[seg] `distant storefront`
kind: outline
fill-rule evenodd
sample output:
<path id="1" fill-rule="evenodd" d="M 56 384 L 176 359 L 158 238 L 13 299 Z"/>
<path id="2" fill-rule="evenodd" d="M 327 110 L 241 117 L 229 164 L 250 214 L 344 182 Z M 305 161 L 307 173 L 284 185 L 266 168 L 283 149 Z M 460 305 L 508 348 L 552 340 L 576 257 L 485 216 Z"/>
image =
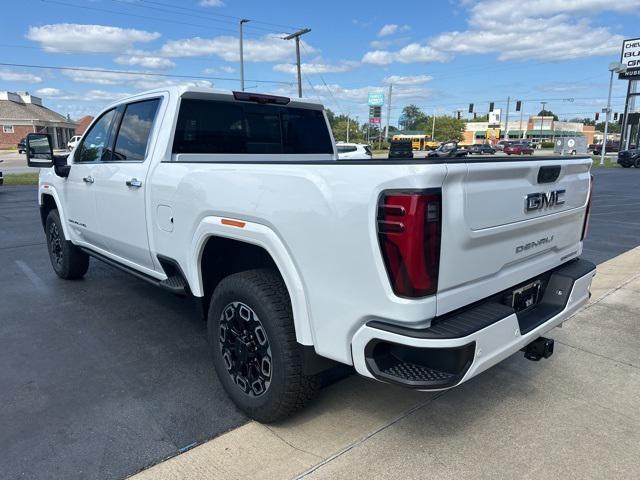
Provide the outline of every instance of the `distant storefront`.
<path id="1" fill-rule="evenodd" d="M 0 91 L 0 149 L 15 148 L 20 140 L 30 133 L 50 133 L 54 148 L 65 148 L 68 141 L 75 133 L 76 123 L 57 113 L 43 106 L 41 98 L 33 96 L 26 92 L 17 92 Z"/>

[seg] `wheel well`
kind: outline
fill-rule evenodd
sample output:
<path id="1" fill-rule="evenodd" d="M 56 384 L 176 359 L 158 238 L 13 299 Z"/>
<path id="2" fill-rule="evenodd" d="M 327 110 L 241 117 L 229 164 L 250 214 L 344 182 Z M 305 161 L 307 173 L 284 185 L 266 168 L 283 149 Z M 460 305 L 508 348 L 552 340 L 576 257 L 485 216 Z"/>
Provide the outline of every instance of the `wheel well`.
<path id="1" fill-rule="evenodd" d="M 51 195 L 46 194 L 42 196 L 42 203 L 40 207 L 40 212 L 41 220 L 43 228 L 45 227 L 47 217 L 50 211 L 57 209 L 57 206 L 55 200 Z"/>
<path id="2" fill-rule="evenodd" d="M 232 274 L 256 268 L 271 268 L 281 275 L 278 268 L 270 254 L 262 247 L 242 241 L 222 237 L 212 236 L 207 241 L 201 257 L 201 270 L 204 296 L 203 307 L 206 313 L 211 295 L 221 280 Z"/>

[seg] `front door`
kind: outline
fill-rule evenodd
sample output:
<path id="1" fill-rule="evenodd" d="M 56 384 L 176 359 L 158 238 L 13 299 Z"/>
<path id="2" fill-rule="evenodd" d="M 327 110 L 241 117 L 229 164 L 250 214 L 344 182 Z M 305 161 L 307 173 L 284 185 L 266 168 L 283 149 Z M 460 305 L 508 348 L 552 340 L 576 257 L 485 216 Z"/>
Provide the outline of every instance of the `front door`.
<path id="1" fill-rule="evenodd" d="M 97 211 L 101 221 L 102 236 L 112 254 L 139 267 L 156 270 L 149 246 L 146 212 L 148 186 L 146 181 L 151 159 L 152 142 L 149 141 L 160 102 L 159 97 L 122 105 L 119 125 L 113 129 L 112 150 L 97 167 L 95 189 Z"/>
<path id="2" fill-rule="evenodd" d="M 95 249 L 105 250 L 106 246 L 101 237 L 100 223 L 96 208 L 95 185 L 96 169 L 99 161 L 106 151 L 110 129 L 115 116 L 115 108 L 104 113 L 93 125 L 80 146 L 71 155 L 69 161 L 71 168 L 64 188 L 65 200 L 65 210 L 67 225 L 71 231 L 73 241 Z"/>

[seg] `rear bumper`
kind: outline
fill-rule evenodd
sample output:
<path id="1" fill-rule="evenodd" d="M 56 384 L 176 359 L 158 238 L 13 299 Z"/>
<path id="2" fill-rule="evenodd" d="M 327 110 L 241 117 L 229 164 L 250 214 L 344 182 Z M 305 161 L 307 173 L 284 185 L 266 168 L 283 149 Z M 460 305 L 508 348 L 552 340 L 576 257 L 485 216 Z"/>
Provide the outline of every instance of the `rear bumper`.
<path id="1" fill-rule="evenodd" d="M 450 388 L 466 381 L 508 357 L 566 320 L 589 300 L 591 280 L 595 274 L 595 265 L 585 260 L 576 260 L 557 268 L 545 274 L 545 290 L 541 302 L 528 310 L 516 313 L 511 307 L 498 302 L 494 296 L 464 309 L 434 320 L 429 328 L 421 329 L 411 329 L 377 320 L 370 321 L 358 330 L 352 340 L 353 363 L 357 371 L 364 376 L 421 390 L 438 390 Z"/>

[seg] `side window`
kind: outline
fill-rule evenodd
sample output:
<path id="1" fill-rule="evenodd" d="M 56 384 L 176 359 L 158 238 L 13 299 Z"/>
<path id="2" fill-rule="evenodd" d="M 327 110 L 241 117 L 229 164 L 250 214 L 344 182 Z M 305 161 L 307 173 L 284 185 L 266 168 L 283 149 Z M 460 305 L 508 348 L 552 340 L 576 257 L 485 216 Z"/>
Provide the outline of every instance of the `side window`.
<path id="1" fill-rule="evenodd" d="M 124 160 L 133 161 L 142 161 L 145 157 L 150 133 L 159 103 L 159 99 L 153 99 L 129 104 L 126 106 L 116 139 L 114 151 L 112 157 L 104 160 L 109 160 L 120 161 Z"/>
<path id="2" fill-rule="evenodd" d="M 104 154 L 108 151 L 105 147 L 111 124 L 115 114 L 115 108 L 107 112 L 94 124 L 86 135 L 74 159 L 75 162 L 93 162 L 101 159 Z"/>

